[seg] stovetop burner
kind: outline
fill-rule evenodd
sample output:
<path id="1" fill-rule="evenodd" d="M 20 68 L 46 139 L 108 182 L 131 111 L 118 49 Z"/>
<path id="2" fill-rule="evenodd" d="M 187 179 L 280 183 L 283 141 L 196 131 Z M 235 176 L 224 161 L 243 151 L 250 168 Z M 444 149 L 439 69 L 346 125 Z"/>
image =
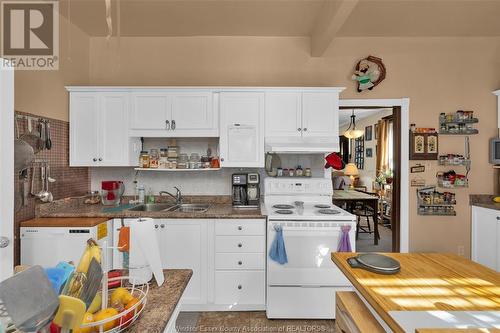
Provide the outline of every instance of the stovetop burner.
<path id="1" fill-rule="evenodd" d="M 313 206 L 316 208 L 318 208 L 325 209 L 330 208 L 330 205 L 322 204 L 318 204 Z"/>
<path id="2" fill-rule="evenodd" d="M 280 214 L 293 214 L 293 211 L 288 209 L 279 209 L 275 211 L 275 213 Z"/>
<path id="3" fill-rule="evenodd" d="M 327 214 L 332 215 L 341 213 L 340 212 L 340 211 L 332 209 L 328 209 L 330 208 L 326 209 L 320 209 L 317 211 L 321 214 Z"/>
<path id="4" fill-rule="evenodd" d="M 273 208 L 280 209 L 280 210 L 283 209 L 283 210 L 292 209 L 294 208 L 294 206 L 287 204 L 277 204 L 272 206 Z"/>

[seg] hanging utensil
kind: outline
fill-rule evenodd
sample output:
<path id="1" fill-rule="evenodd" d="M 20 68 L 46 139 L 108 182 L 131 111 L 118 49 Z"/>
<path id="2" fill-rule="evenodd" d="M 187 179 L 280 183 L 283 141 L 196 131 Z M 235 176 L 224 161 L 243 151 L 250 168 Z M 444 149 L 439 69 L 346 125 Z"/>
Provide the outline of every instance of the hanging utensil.
<path id="1" fill-rule="evenodd" d="M 49 150 L 52 148 L 51 132 L 50 127 L 50 121 L 48 120 L 46 120 L 46 149 Z"/>
<path id="2" fill-rule="evenodd" d="M 48 164 L 44 164 L 42 168 L 42 190 L 39 195 L 39 199 L 43 202 L 51 202 L 53 199 L 53 195 L 49 192 L 48 183 L 49 185 L 48 178 L 48 173 L 49 169 Z"/>
<path id="3" fill-rule="evenodd" d="M 40 151 L 41 145 L 40 141 L 41 141 L 40 133 L 37 128 L 36 130 L 33 130 L 32 119 L 31 117 L 26 117 L 27 123 L 27 132 L 23 134 L 20 138 L 22 140 L 29 144 L 33 149 L 34 153 L 35 154 L 39 152 Z"/>
<path id="4" fill-rule="evenodd" d="M 34 151 L 32 147 L 28 143 L 23 140 L 19 139 L 19 130 L 18 119 L 16 116 L 15 121 L 15 136 L 16 138 L 14 142 L 14 167 L 16 172 L 21 172 L 25 169 L 29 167 L 34 158 Z"/>

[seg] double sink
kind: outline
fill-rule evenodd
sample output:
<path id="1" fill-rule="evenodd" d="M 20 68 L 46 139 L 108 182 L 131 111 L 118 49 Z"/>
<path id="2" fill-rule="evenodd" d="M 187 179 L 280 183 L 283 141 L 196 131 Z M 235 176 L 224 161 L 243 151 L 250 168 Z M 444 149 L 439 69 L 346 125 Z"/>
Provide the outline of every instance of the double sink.
<path id="1" fill-rule="evenodd" d="M 156 203 L 154 204 L 141 204 L 128 209 L 130 211 L 156 212 L 163 211 L 193 213 L 206 213 L 210 205 L 208 204 L 174 204 L 174 205 L 166 203 Z"/>

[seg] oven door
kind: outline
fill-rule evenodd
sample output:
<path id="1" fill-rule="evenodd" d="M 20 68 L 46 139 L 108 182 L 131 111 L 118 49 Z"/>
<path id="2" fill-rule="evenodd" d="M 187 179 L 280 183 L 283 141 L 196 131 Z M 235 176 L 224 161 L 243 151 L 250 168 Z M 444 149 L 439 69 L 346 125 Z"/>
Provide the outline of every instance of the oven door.
<path id="1" fill-rule="evenodd" d="M 350 286 L 351 284 L 331 259 L 331 253 L 337 250 L 341 234 L 340 227 L 346 224 L 353 226 L 349 234 L 352 248 L 355 243 L 355 224 L 351 222 L 322 222 L 302 221 L 288 222 L 268 220 L 267 254 L 276 235 L 274 228 L 275 223 L 282 225 L 283 234 L 288 263 L 281 265 L 267 257 L 268 286 Z"/>

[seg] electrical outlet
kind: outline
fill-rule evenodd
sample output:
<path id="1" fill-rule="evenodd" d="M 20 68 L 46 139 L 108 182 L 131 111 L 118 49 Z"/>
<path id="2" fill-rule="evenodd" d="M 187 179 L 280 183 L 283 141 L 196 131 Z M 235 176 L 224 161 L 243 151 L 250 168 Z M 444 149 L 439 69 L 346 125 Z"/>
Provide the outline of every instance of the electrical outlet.
<path id="1" fill-rule="evenodd" d="M 457 247 L 457 254 L 460 256 L 465 256 L 465 247 L 462 245 L 461 245 Z"/>

